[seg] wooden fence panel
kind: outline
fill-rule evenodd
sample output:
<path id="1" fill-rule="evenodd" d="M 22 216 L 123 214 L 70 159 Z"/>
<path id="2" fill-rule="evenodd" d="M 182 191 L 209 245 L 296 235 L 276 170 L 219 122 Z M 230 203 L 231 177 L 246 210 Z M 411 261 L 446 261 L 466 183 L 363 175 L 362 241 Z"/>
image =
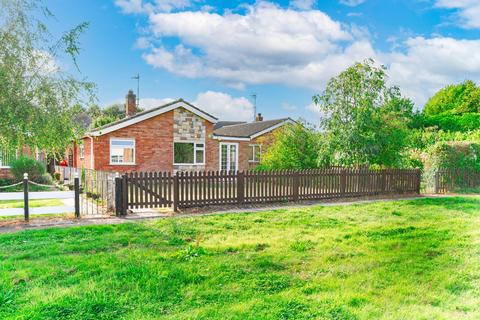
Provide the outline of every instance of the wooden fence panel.
<path id="1" fill-rule="evenodd" d="M 378 170 L 343 168 L 336 167 L 321 169 L 265 171 L 226 172 L 213 171 L 203 172 L 180 172 L 173 176 L 169 173 L 151 172 L 130 173 L 125 176 L 127 186 L 125 191 L 129 208 L 136 209 L 172 206 L 179 208 L 196 207 L 210 205 L 252 204 L 258 203 L 341 198 L 360 196 L 385 195 L 419 192 L 420 174 L 419 170 L 403 170 L 395 169 Z M 439 183 L 437 187 L 442 190 L 447 179 L 442 176 L 437 178 Z"/>

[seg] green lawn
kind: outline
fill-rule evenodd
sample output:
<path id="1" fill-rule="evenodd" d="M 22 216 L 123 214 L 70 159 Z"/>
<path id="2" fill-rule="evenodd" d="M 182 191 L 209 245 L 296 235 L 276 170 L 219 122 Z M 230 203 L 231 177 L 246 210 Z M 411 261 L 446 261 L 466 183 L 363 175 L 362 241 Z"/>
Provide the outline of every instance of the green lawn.
<path id="1" fill-rule="evenodd" d="M 29 200 L 29 207 L 33 207 L 54 206 L 64 206 L 63 202 L 61 200 L 57 199 L 40 199 L 38 200 Z M 24 200 L 0 200 L 0 209 L 15 208 L 23 208 L 24 204 Z"/>
<path id="2" fill-rule="evenodd" d="M 349 206 L 313 207 L 306 209 L 284 209 L 261 213 L 235 214 L 168 219 L 153 222 L 38 230 L 0 235 L 0 319 L 480 319 L 480 197 L 460 197 L 442 199 L 428 199 Z"/>

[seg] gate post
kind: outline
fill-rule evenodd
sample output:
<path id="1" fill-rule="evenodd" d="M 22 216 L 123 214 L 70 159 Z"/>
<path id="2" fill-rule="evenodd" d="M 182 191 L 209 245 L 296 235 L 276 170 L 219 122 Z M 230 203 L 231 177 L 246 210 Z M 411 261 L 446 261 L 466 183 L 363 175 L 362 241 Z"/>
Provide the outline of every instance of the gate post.
<path id="1" fill-rule="evenodd" d="M 178 172 L 174 175 L 173 180 L 173 206 L 174 212 L 178 212 L 179 194 L 179 174 Z"/>
<path id="2" fill-rule="evenodd" d="M 121 179 L 118 172 L 116 172 L 115 179 L 114 178 L 115 184 L 115 212 L 117 217 L 122 216 L 124 211 L 123 208 L 123 202 L 124 204 L 123 197 L 123 181 L 122 177 Z"/>
<path id="3" fill-rule="evenodd" d="M 75 218 L 80 218 L 80 181 L 77 171 L 74 176 L 74 187 L 75 211 Z"/>
<path id="4" fill-rule="evenodd" d="M 29 220 L 29 196 L 28 191 L 29 193 L 28 186 L 28 173 L 24 173 L 23 185 L 24 193 L 24 219 L 27 223 Z"/>

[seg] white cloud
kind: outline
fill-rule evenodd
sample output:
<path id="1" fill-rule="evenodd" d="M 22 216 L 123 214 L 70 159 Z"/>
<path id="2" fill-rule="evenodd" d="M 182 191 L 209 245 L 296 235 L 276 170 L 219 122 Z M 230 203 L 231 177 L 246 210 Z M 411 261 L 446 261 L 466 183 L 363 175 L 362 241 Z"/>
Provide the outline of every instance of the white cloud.
<path id="1" fill-rule="evenodd" d="M 340 0 L 339 2 L 342 4 L 352 7 L 358 6 L 359 5 L 365 2 L 367 0 Z"/>
<path id="2" fill-rule="evenodd" d="M 171 13 L 158 11 L 148 14 L 150 32 L 149 39 L 158 40 L 172 37 L 178 39 L 178 44 L 173 47 L 163 46 L 150 48 L 143 53 L 144 60 L 153 67 L 164 69 L 174 74 L 190 78 L 214 78 L 232 87 L 241 89 L 250 84 L 283 84 L 310 88 L 320 93 L 328 80 L 355 62 L 373 58 L 389 67 L 390 83 L 399 85 L 404 93 L 421 106 L 432 93 L 448 84 L 470 78 L 476 81 L 480 80 L 480 56 L 474 54 L 480 51 L 480 40 L 465 40 L 443 37 L 426 38 L 409 36 L 405 42 L 397 42 L 394 48 L 386 52 L 375 50 L 368 34 L 361 28 L 343 25 L 319 10 L 300 11 L 290 8 L 283 8 L 268 2 L 259 2 L 247 7 L 244 13 L 226 12 L 222 14 L 202 11 L 184 11 Z M 445 1 L 438 0 L 439 4 L 447 5 Z M 467 0 L 461 0 L 457 3 L 467 3 Z"/>
<path id="3" fill-rule="evenodd" d="M 420 106 L 439 89 L 448 84 L 465 80 L 465 79 L 480 80 L 480 56 L 472 53 L 480 52 L 480 40 L 459 40 L 451 38 L 441 37 L 429 39 L 421 37 L 415 37 L 407 40 L 404 44 L 406 48 L 405 52 L 395 52 L 381 55 L 380 59 L 389 67 L 389 72 L 392 83 L 399 85 L 405 95 L 414 99 Z"/>
<path id="4" fill-rule="evenodd" d="M 115 0 L 115 4 L 122 9 L 123 12 L 128 14 L 131 13 L 138 14 L 143 13 L 166 12 L 170 12 L 174 10 L 183 9 L 190 7 L 193 3 L 189 0 L 156 0 L 152 1 L 136 0 Z"/>
<path id="5" fill-rule="evenodd" d="M 250 100 L 245 97 L 233 97 L 227 93 L 211 91 L 206 91 L 198 94 L 194 101 L 189 101 L 195 106 L 213 115 L 221 120 L 244 121 L 251 121 L 253 118 L 254 107 Z M 151 109 L 171 102 L 177 99 L 173 98 L 140 98 L 140 107 L 145 110 Z M 114 102 L 117 103 L 124 103 L 120 99 Z"/>
<path id="6" fill-rule="evenodd" d="M 151 14 L 149 18 L 153 35 L 158 38 L 169 37 L 178 37 L 182 42 L 174 48 L 158 47 L 144 53 L 143 57 L 147 63 L 157 68 L 162 68 L 179 75 L 192 78 L 203 77 L 210 77 L 222 80 L 226 83 L 241 87 L 245 84 L 276 83 L 284 83 L 315 88 L 321 87 L 329 77 L 337 73 L 339 68 L 348 66 L 354 59 L 369 56 L 374 52 L 370 44 L 361 40 L 353 41 L 352 34 L 341 25 L 319 10 L 301 11 L 284 9 L 270 3 L 262 2 L 247 7 L 247 14 L 226 13 L 222 15 L 215 13 L 196 11 Z"/>
<path id="7" fill-rule="evenodd" d="M 461 26 L 468 28 L 480 28 L 480 0 L 436 0 L 435 5 L 436 7 L 441 8 L 457 10 L 456 15 L 459 20 Z"/>
<path id="8" fill-rule="evenodd" d="M 235 98 L 225 93 L 210 91 L 199 93 L 196 99 L 192 103 L 196 106 L 215 116 L 221 120 L 246 121 L 251 121 L 253 118 L 253 105 L 247 98 L 243 97 Z"/>
<path id="9" fill-rule="evenodd" d="M 290 6 L 293 6 L 291 7 L 296 8 L 302 10 L 308 10 L 312 9 L 316 2 L 316 0 L 291 0 L 290 2 Z"/>
<path id="10" fill-rule="evenodd" d="M 163 99 L 155 98 L 141 98 L 139 104 L 142 109 L 146 110 L 161 106 L 170 102 L 174 101 L 176 99 L 170 98 L 161 98 Z"/>

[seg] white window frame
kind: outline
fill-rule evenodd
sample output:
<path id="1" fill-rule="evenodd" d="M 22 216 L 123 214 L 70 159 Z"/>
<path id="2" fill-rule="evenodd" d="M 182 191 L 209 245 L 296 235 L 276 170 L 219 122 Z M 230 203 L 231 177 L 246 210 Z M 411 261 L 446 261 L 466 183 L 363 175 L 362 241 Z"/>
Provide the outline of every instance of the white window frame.
<path id="1" fill-rule="evenodd" d="M 258 147 L 259 149 L 260 158 L 259 159 L 255 159 L 255 152 L 253 152 L 253 156 L 254 158 L 252 161 L 249 157 L 248 162 L 251 163 L 259 163 L 261 162 L 262 152 L 262 145 L 260 144 L 249 144 L 249 150 L 252 146 L 253 148 Z"/>
<path id="2" fill-rule="evenodd" d="M 84 159 L 85 157 L 85 148 L 84 144 L 79 144 L 79 157 L 80 159 Z"/>
<path id="3" fill-rule="evenodd" d="M 221 151 L 222 149 L 222 145 L 235 145 L 236 147 L 236 171 L 239 171 L 239 160 L 238 162 L 239 156 L 239 145 L 238 143 L 224 142 L 220 142 L 219 147 L 219 156 L 218 160 L 219 166 L 219 171 L 222 171 L 222 155 Z M 228 152 L 228 146 L 227 148 L 227 154 Z M 227 156 L 228 158 L 228 153 Z"/>
<path id="4" fill-rule="evenodd" d="M 174 165 L 185 166 L 200 166 L 205 165 L 205 153 L 206 145 L 204 141 L 191 141 L 183 140 L 181 141 L 174 141 L 173 144 L 173 153 L 172 151 L 173 157 L 173 163 Z M 175 143 L 193 144 L 194 148 L 193 149 L 194 154 L 193 159 L 193 163 L 176 163 L 175 160 Z M 203 161 L 202 163 L 198 163 L 196 162 L 197 154 L 196 156 L 198 150 L 203 150 Z M 203 144 L 203 147 L 197 147 L 197 144 Z"/>
<path id="5" fill-rule="evenodd" d="M 134 138 L 119 138 L 112 137 L 110 140 L 109 161 L 110 165 L 115 165 L 119 166 L 126 165 L 124 166 L 135 165 L 136 163 L 136 142 Z M 112 141 L 132 141 L 133 143 L 133 162 L 123 162 L 119 163 L 115 162 L 112 162 Z"/>

